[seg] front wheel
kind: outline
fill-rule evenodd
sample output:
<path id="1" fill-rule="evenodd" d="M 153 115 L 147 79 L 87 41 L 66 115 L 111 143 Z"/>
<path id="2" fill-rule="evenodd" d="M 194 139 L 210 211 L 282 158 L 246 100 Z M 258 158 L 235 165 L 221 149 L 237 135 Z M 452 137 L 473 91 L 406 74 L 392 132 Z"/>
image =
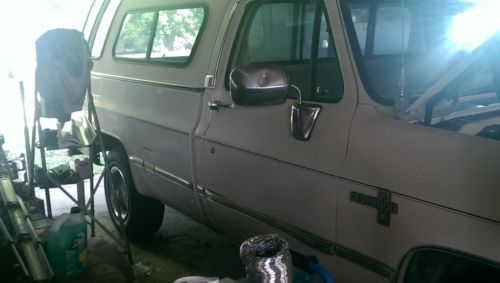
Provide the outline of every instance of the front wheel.
<path id="1" fill-rule="evenodd" d="M 163 219 L 164 210 L 164 206 L 160 201 L 147 197 L 143 196 L 136 191 L 133 181 L 126 153 L 120 148 L 114 148 L 109 151 L 108 157 L 109 167 L 108 171 L 105 175 L 105 194 L 109 213 L 113 223 L 118 230 L 120 229 L 120 221 L 118 217 L 122 219 L 127 237 L 133 240 L 137 240 L 144 239 L 150 236 L 159 229 Z"/>

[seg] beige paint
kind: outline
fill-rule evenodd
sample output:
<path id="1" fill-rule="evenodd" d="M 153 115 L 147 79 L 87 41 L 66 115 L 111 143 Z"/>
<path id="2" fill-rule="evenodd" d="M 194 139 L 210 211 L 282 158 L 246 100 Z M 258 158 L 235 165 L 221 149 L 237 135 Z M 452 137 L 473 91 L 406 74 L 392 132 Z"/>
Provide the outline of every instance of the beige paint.
<path id="1" fill-rule="evenodd" d="M 345 95 L 339 104 L 324 104 L 311 141 L 303 142 L 293 139 L 289 132 L 289 108 L 294 101 L 288 100 L 285 104 L 267 107 L 240 107 L 211 112 L 206 103 L 215 99 L 229 103 L 233 101 L 223 83 L 229 55 L 241 17 L 249 0 L 188 1 L 209 5 L 209 20 L 197 51 L 190 64 L 183 68 L 118 62 L 111 59 L 111 50 L 122 18 L 127 9 L 182 4 L 189 2 L 181 0 L 158 0 L 145 2 L 124 0 L 112 25 L 102 59 L 95 61 L 93 87 L 104 130 L 120 139 L 128 153 L 192 184 L 190 189 L 150 173 L 140 167 L 132 166 L 135 183 L 141 193 L 154 197 L 200 220 L 208 220 L 216 227 L 239 240 L 256 234 L 275 231 L 272 227 L 198 194 L 195 187 L 203 187 L 247 208 L 306 231 L 375 259 L 396 270 L 408 251 L 419 246 L 434 245 L 461 251 L 500 263 L 500 208 L 499 171 L 500 142 L 414 124 L 394 118 L 391 108 L 379 105 L 368 96 L 358 75 L 337 2 L 326 1 L 344 80 Z M 383 277 L 341 257 L 326 255 L 283 233 L 294 249 L 308 255 L 315 254 L 335 276 L 336 282 L 387 282 Z M 353 191 L 373 196 L 377 194 L 376 187 L 392 191 L 392 201 L 399 205 L 399 213 L 391 216 L 391 227 L 376 223 L 376 209 L 349 201 L 349 194 Z M 202 89 L 206 75 L 215 76 L 215 85 Z M 176 89 L 161 84 L 172 84 L 201 89 L 196 91 Z"/>

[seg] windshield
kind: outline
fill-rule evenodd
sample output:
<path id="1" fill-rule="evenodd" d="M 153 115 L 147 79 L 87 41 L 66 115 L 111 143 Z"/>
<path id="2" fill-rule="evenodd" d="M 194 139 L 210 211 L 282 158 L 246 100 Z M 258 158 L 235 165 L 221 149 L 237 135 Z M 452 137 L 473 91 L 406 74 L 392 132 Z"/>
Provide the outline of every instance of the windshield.
<path id="1" fill-rule="evenodd" d="M 366 89 L 375 100 L 390 105 L 398 96 L 405 95 L 413 101 L 426 92 L 454 68 L 463 62 L 493 38 L 500 28 L 500 17 L 496 14 L 500 9 L 500 0 L 403 0 L 391 1 L 361 0 L 346 0 L 344 4 L 351 29 L 351 41 L 357 55 L 357 63 Z M 467 96 L 495 91 L 495 74 L 498 64 L 496 57 L 476 56 L 477 60 L 468 63 L 461 75 L 449 81 L 458 96 Z"/>

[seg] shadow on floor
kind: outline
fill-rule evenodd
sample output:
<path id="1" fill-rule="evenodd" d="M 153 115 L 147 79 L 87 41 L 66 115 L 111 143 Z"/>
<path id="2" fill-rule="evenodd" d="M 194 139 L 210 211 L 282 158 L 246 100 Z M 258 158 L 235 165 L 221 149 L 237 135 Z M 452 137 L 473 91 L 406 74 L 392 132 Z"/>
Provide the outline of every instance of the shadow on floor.
<path id="1" fill-rule="evenodd" d="M 178 278 L 190 275 L 206 276 L 223 278 L 227 277 L 235 279 L 244 277 L 245 273 L 244 267 L 239 258 L 239 247 L 228 238 L 194 221 L 166 205 L 164 219 L 160 229 L 150 241 L 138 244 L 132 244 L 132 252 L 135 262 L 140 262 L 151 268 L 151 274 L 146 277 L 134 280 L 138 283 L 172 282 Z M 100 187 L 95 197 L 96 207 L 95 205 L 96 216 L 115 236 L 119 236 L 118 232 L 114 227 L 109 216 L 105 202 L 104 189 Z M 51 189 L 52 209 L 55 216 L 69 211 L 73 204 L 61 191 Z M 101 237 L 111 242 L 110 238 L 96 225 L 96 236 Z M 42 199 L 46 198 L 42 190 L 37 190 L 37 196 Z M 74 195 L 77 189 L 69 187 L 68 191 Z"/>
<path id="2" fill-rule="evenodd" d="M 172 282 L 178 278 L 190 275 L 197 275 L 223 278 L 227 277 L 236 279 L 244 277 L 245 273 L 244 267 L 239 258 L 239 247 L 232 242 L 228 238 L 217 233 L 204 226 L 197 223 L 173 209 L 166 207 L 164 219 L 162 226 L 152 239 L 147 242 L 132 245 L 132 251 L 135 262 L 140 262 L 152 269 L 151 275 L 136 280 L 137 283 Z M 112 226 L 111 221 L 107 213 L 98 213 L 98 217 L 108 227 Z M 96 234 L 103 235 L 98 229 Z M 117 236 L 117 231 L 113 229 L 114 232 Z"/>

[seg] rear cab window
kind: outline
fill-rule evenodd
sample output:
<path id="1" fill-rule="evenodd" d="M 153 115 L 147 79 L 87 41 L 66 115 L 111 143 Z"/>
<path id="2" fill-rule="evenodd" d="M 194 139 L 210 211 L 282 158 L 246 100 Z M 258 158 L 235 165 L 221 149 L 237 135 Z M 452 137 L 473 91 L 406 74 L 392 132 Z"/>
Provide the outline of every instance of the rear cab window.
<path id="1" fill-rule="evenodd" d="M 206 8 L 202 6 L 181 8 L 169 9 L 160 9 L 144 11 L 131 11 L 126 14 L 121 26 L 113 51 L 114 58 L 118 60 L 127 60 L 158 63 L 182 64 L 187 64 L 192 56 L 197 44 L 206 20 Z"/>

